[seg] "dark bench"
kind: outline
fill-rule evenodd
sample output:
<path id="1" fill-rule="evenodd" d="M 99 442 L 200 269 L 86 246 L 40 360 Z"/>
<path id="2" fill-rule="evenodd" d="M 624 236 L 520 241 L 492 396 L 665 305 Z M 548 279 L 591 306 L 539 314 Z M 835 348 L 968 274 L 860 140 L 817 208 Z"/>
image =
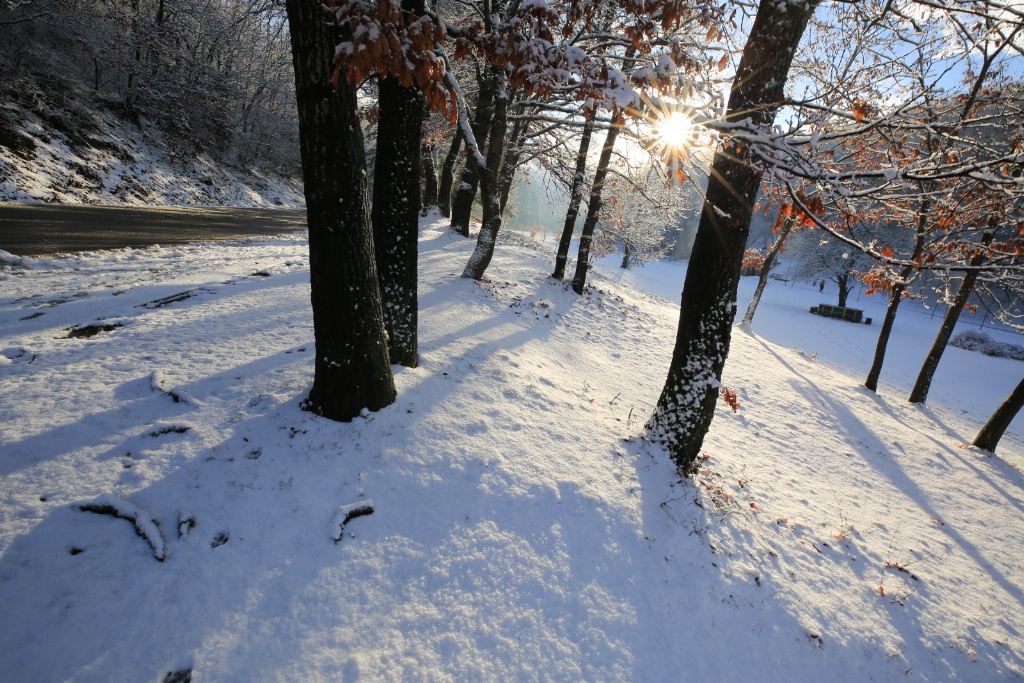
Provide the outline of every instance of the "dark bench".
<path id="1" fill-rule="evenodd" d="M 864 319 L 862 310 L 835 306 L 824 304 L 819 304 L 818 306 L 810 308 L 811 313 L 825 317 L 843 320 L 856 323 L 862 323 L 870 325 L 873 320 L 869 317 Z"/>

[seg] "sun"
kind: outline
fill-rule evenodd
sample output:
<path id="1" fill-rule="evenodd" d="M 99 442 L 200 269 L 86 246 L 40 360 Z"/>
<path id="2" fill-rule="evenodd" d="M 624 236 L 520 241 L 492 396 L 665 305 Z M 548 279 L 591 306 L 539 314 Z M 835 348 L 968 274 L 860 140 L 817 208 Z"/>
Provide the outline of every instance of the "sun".
<path id="1" fill-rule="evenodd" d="M 692 161 L 691 154 L 697 142 L 698 134 L 692 118 L 684 111 L 674 108 L 661 108 L 655 113 L 656 119 L 653 123 L 648 144 L 649 152 L 660 159 L 666 170 L 670 182 L 683 183 L 688 176 L 688 168 Z"/>
<path id="2" fill-rule="evenodd" d="M 680 151 L 689 146 L 694 129 L 692 119 L 684 113 L 679 111 L 675 111 L 664 117 L 656 124 L 655 131 L 660 146 L 667 150 Z"/>

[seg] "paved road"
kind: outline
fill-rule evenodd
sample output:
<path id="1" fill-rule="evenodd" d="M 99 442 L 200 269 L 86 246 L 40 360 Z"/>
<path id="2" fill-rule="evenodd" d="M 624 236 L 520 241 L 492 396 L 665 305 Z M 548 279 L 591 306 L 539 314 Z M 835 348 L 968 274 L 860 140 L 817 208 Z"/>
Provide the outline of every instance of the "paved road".
<path id="1" fill-rule="evenodd" d="M 276 234 L 306 229 L 306 210 L 217 208 L 134 207 L 78 205 L 29 205 L 0 203 L 0 248 L 16 255 L 37 256 L 67 252 L 190 242 Z"/>

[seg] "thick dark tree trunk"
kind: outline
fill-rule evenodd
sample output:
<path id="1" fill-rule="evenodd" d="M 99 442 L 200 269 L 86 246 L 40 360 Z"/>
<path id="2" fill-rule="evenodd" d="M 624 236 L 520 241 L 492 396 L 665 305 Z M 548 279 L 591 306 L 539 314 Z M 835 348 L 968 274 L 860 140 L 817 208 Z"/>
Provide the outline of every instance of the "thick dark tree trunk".
<path id="1" fill-rule="evenodd" d="M 452 201 L 451 218 L 451 230 L 468 238 L 470 218 L 480 178 L 480 171 L 471 154 L 464 167 Z M 499 77 L 495 68 L 488 67 L 480 82 L 477 106 L 471 128 L 481 153 L 485 153 L 491 121 L 494 112 L 496 91 Z"/>
<path id="2" fill-rule="evenodd" d="M 304 404 L 305 409 L 335 420 L 349 421 L 364 409 L 377 410 L 393 402 L 396 396 L 384 327 L 368 205 L 368 193 L 362 134 L 356 112 L 356 87 L 347 83 L 331 87 L 332 59 L 338 37 L 319 4 L 310 2 L 289 2 L 286 8 L 290 27 L 298 109 L 302 165 L 309 232 L 311 293 L 316 352 L 313 388 Z"/>
<path id="3" fill-rule="evenodd" d="M 424 98 L 418 87 L 405 88 L 394 78 L 384 78 L 379 82 L 379 107 L 378 138 L 374 180 L 374 198 L 371 216 L 373 227 L 376 261 L 391 362 L 410 367 L 417 366 L 417 281 L 418 227 L 420 204 L 420 147 Z"/>
<path id="4" fill-rule="evenodd" d="M 451 211 L 452 187 L 455 166 L 458 160 L 460 150 L 464 139 L 461 127 L 456 126 L 448 153 L 442 166 L 438 192 L 438 205 L 439 211 L 443 217 L 450 217 Z"/>
<path id="5" fill-rule="evenodd" d="M 836 281 L 839 288 L 838 303 L 838 307 L 843 308 L 847 306 L 848 297 L 850 292 L 850 285 L 851 271 L 844 271 L 836 276 Z"/>
<path id="6" fill-rule="evenodd" d="M 973 289 L 978 276 L 978 270 L 967 270 L 956 294 L 948 309 L 936 338 L 925 360 L 909 399 L 910 403 L 922 403 L 926 401 L 932 379 L 960 315 Z M 993 239 L 995 226 L 993 218 L 982 237 L 981 244 L 987 247 Z M 970 259 L 970 267 L 980 267 L 987 259 L 987 255 L 983 252 Z"/>
<path id="7" fill-rule="evenodd" d="M 483 208 L 483 220 L 475 249 L 464 270 L 462 277 L 481 280 L 492 258 L 497 235 L 500 229 L 502 220 L 498 187 L 498 181 L 503 154 L 507 124 L 506 117 L 508 101 L 503 91 L 495 99 L 492 124 L 489 134 L 489 145 L 486 159 L 488 167 L 480 169 L 481 197 Z"/>
<path id="8" fill-rule="evenodd" d="M 579 208 L 582 200 L 584 183 L 586 174 L 586 164 L 593 132 L 597 109 L 596 106 L 587 117 L 584 124 L 570 194 L 569 204 L 556 255 L 555 267 L 551 277 L 561 281 L 564 277 L 566 265 L 572 236 L 579 213 Z"/>
<path id="9" fill-rule="evenodd" d="M 749 149 L 735 142 L 715 153 L 705 201 L 683 288 L 679 326 L 667 379 L 648 426 L 650 439 L 667 450 L 680 472 L 687 474 L 700 453 L 701 446 L 714 416 L 722 372 L 731 340 L 731 328 L 736 306 L 736 292 L 752 213 L 763 171 L 750 164 Z M 818 1 L 783 4 L 762 0 L 733 82 L 726 119 L 736 123 L 748 118 L 759 128 L 768 129 L 784 99 L 783 91 L 793 55 Z"/>
<path id="10" fill-rule="evenodd" d="M 974 440 L 973 445 L 977 447 L 994 453 L 1000 439 L 1024 404 L 1024 380 L 1022 380 L 1008 397 L 993 414 Z"/>
<path id="11" fill-rule="evenodd" d="M 795 225 L 795 221 L 790 217 L 784 220 L 779 235 L 767 253 L 760 272 L 757 286 L 740 325 L 748 328 L 751 324 L 764 290 L 767 285 L 770 271 L 788 236 Z"/>
<path id="12" fill-rule="evenodd" d="M 591 188 L 587 215 L 581 234 L 576 267 L 571 287 L 575 293 L 582 294 L 585 286 L 589 263 L 590 250 L 602 203 L 603 188 L 615 143 L 623 122 L 621 112 L 616 108 L 612 115 L 612 125 L 607 134 Z"/>

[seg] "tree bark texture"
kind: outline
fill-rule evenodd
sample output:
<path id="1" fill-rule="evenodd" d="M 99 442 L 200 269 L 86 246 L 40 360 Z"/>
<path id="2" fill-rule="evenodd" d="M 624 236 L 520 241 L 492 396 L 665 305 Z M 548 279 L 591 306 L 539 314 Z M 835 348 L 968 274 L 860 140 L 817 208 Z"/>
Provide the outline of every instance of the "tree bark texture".
<path id="1" fill-rule="evenodd" d="M 932 379 L 960 315 L 973 289 L 978 276 L 978 270 L 969 270 L 964 273 L 963 279 L 948 309 L 936 338 L 925 360 L 908 400 L 912 403 L 922 403 L 926 401 Z M 982 237 L 981 244 L 986 247 L 991 243 L 996 228 L 991 222 Z M 970 267 L 978 267 L 986 261 L 987 257 L 984 251 L 970 259 Z"/>
<path id="2" fill-rule="evenodd" d="M 464 167 L 452 201 L 450 228 L 461 236 L 468 237 L 470 218 L 480 179 L 481 171 L 471 155 Z M 494 112 L 499 76 L 494 67 L 487 67 L 480 83 L 477 105 L 471 129 L 482 154 L 487 148 L 488 133 Z"/>
<path id="3" fill-rule="evenodd" d="M 913 267 L 909 265 L 902 267 L 898 274 L 898 280 L 891 290 L 885 316 L 882 323 L 871 368 L 865 381 L 865 387 L 877 393 L 877 387 L 884 361 L 885 354 L 899 305 L 906 290 L 908 279 L 913 274 Z M 910 257 L 911 261 L 917 259 L 923 251 L 928 217 L 927 215 L 930 210 L 930 200 L 924 199 L 919 207 L 915 244 Z"/>
<path id="4" fill-rule="evenodd" d="M 496 238 L 501 226 L 502 221 L 498 183 L 501 162 L 504 154 L 504 147 L 507 125 L 506 115 L 508 102 L 505 93 L 500 93 L 495 100 L 487 157 L 487 167 L 480 170 L 481 198 L 483 206 L 483 219 L 476 246 L 461 277 L 481 280 L 493 256 Z"/>
<path id="5" fill-rule="evenodd" d="M 309 235 L 311 292 L 316 352 L 313 388 L 304 404 L 305 409 L 335 420 L 349 421 L 364 409 L 377 410 L 394 402 L 396 394 L 385 334 L 368 205 L 368 181 L 365 168 L 363 139 L 356 113 L 356 88 L 347 83 L 331 87 L 332 59 L 338 36 L 318 3 L 302 0 L 286 3 L 290 29 L 300 130 L 300 142 Z"/>
<path id="6" fill-rule="evenodd" d="M 877 386 L 884 360 L 885 353 L 899 305 L 902 299 L 905 286 L 901 284 L 895 284 L 891 291 L 886 311 L 880 331 L 872 364 L 865 382 L 865 387 L 877 393 Z M 909 268 L 903 268 L 900 273 L 901 279 L 910 275 Z"/>
<path id="7" fill-rule="evenodd" d="M 436 148 L 435 144 L 423 145 L 422 132 L 431 115 L 431 108 L 424 102 L 422 115 L 421 136 L 420 169 L 422 177 L 423 192 L 421 199 L 421 211 L 424 216 L 428 213 L 430 208 L 437 206 L 438 202 L 438 170 L 436 160 Z"/>
<path id="8" fill-rule="evenodd" d="M 424 96 L 417 86 L 405 88 L 394 78 L 383 78 L 379 84 L 379 112 L 377 149 L 374 179 L 374 200 L 371 214 L 377 267 L 391 362 L 410 367 L 417 366 L 417 267 L 420 200 L 420 148 Z"/>
<path id="9" fill-rule="evenodd" d="M 649 438 L 668 452 L 681 473 L 689 473 L 713 419 L 723 369 L 731 341 L 731 328 L 736 309 L 736 293 L 753 208 L 763 171 L 749 163 L 750 151 L 740 143 L 732 142 L 715 153 L 703 209 L 684 284 L 678 330 L 668 375 L 654 413 L 648 422 Z M 783 91 L 792 59 L 807 24 L 818 2 L 780 3 L 761 1 L 732 86 L 726 119 L 736 123 L 748 118 L 761 129 L 768 129 L 785 97 Z"/>
<path id="10" fill-rule="evenodd" d="M 420 165 L 423 178 L 423 192 L 421 210 L 424 217 L 429 211 L 429 209 L 438 205 L 438 187 L 437 168 L 435 158 L 436 148 L 432 145 L 426 145 L 422 147 Z"/>
<path id="11" fill-rule="evenodd" d="M 973 445 L 984 450 L 994 453 L 1000 439 L 1024 404 L 1024 380 L 1022 380 L 1008 397 L 993 414 L 974 440 Z"/>
<path id="12" fill-rule="evenodd" d="M 458 161 L 459 154 L 463 141 L 463 134 L 461 126 L 456 126 L 448 153 L 442 166 L 438 190 L 438 205 L 439 211 L 443 217 L 450 217 L 451 212 L 452 186 L 455 168 Z"/>
<path id="13" fill-rule="evenodd" d="M 837 274 L 835 280 L 839 288 L 838 301 L 838 307 L 843 308 L 847 306 L 848 297 L 850 292 L 850 285 L 851 271 L 847 271 Z"/>
<path id="14" fill-rule="evenodd" d="M 622 269 L 629 269 L 631 265 L 632 252 L 629 241 L 625 241 L 623 244 L 623 257 L 619 267 Z"/>
<path id="15" fill-rule="evenodd" d="M 560 280 L 564 278 L 569 249 L 576 222 L 579 215 L 579 209 L 582 199 L 584 183 L 586 175 L 586 164 L 593 132 L 597 108 L 595 107 L 586 118 L 582 132 L 570 194 L 569 204 L 556 255 L 555 267 L 551 277 Z"/>
<path id="16" fill-rule="evenodd" d="M 587 214 L 581 233 L 575 272 L 571 285 L 574 292 L 582 294 L 585 286 L 589 263 L 590 250 L 600 211 L 603 203 L 602 198 L 604 184 L 610 163 L 612 153 L 623 122 L 621 113 L 618 109 L 613 111 L 612 119 L 613 123 L 606 137 L 591 188 Z"/>
<path id="17" fill-rule="evenodd" d="M 740 325 L 750 327 L 758 305 L 768 281 L 770 270 L 795 224 L 794 218 L 789 217 L 784 220 L 779 235 L 767 253 L 761 267 L 757 286 Z"/>
<path id="18" fill-rule="evenodd" d="M 530 123 L 525 120 L 519 120 L 515 124 L 505 149 L 498 180 L 498 185 L 500 213 L 504 217 L 507 204 L 517 169 L 520 161 L 522 149 L 522 141 Z"/>

